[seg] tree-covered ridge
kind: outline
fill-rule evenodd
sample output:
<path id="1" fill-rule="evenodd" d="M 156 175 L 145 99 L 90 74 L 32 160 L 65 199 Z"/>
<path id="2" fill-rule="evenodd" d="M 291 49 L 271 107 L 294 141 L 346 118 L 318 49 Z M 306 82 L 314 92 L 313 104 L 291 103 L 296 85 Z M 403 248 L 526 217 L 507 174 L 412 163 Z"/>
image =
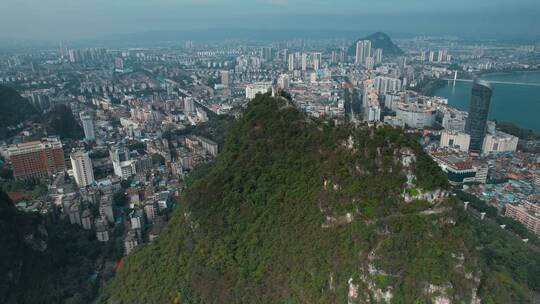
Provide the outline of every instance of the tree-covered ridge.
<path id="1" fill-rule="evenodd" d="M 78 122 L 71 111 L 70 108 L 65 105 L 57 105 L 50 111 L 41 117 L 40 121 L 48 135 L 57 135 L 62 139 L 67 138 L 76 139 L 80 139 L 84 138 L 84 133 L 83 129 Z"/>
<path id="2" fill-rule="evenodd" d="M 96 270 L 96 258 L 108 249 L 98 242 L 93 233 L 82 230 L 77 226 L 61 222 L 52 224 L 44 217 L 36 213 L 26 213 L 17 210 L 5 192 L 0 189 L 0 303 L 89 303 L 95 298 L 97 291 L 97 281 L 91 279 L 92 275 Z"/>
<path id="3" fill-rule="evenodd" d="M 180 207 L 157 240 L 129 256 L 122 270 L 109 287 L 109 302 L 114 303 L 169 302 L 196 303 L 359 303 L 372 302 L 413 303 L 429 303 L 438 298 L 446 298 L 457 303 L 469 303 L 492 286 L 508 287 L 517 298 L 522 298 L 528 281 L 517 281 L 501 267 L 502 278 L 490 279 L 490 285 L 483 284 L 486 264 L 476 251 L 470 223 L 462 212 L 454 207 L 454 200 L 445 198 L 446 179 L 436 165 L 421 149 L 415 139 L 389 127 L 373 128 L 344 125 L 336 126 L 330 121 L 309 119 L 284 99 L 277 99 L 264 95 L 252 101 L 239 121 L 228 134 L 224 150 L 212 165 L 202 168 L 191 176 Z"/>
<path id="4" fill-rule="evenodd" d="M 8 87 L 0 85 L 0 138 L 7 136 L 7 127 L 16 125 L 28 119 L 37 113 L 36 109 L 25 99 L 21 97 L 17 91 Z"/>
<path id="5" fill-rule="evenodd" d="M 354 44 L 349 47 L 348 52 L 349 56 L 354 56 L 356 51 L 356 43 L 361 40 L 367 40 L 371 41 L 372 46 L 373 50 L 379 48 L 383 50 L 383 56 L 395 56 L 404 55 L 404 53 L 391 39 L 388 35 L 382 32 L 376 32 L 354 42 Z"/>
<path id="6" fill-rule="evenodd" d="M 31 121 L 37 124 L 37 128 L 32 131 L 35 133 L 33 137 L 38 138 L 42 136 L 49 135 L 59 136 L 63 139 L 67 138 L 74 139 L 81 139 L 85 136 L 82 128 L 68 106 L 61 104 L 54 107 L 49 111 L 43 115 L 39 116 L 35 108 L 15 90 L 4 86 L 0 86 L 0 138 L 5 138 L 15 135 L 19 130 L 11 130 L 7 128 L 23 123 L 27 121 Z"/>

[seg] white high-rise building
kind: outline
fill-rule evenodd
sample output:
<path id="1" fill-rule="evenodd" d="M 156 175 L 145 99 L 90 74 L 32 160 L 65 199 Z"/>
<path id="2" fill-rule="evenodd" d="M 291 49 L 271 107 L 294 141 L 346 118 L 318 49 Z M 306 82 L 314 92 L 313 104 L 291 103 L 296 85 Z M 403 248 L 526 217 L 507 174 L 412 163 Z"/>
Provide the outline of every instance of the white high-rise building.
<path id="1" fill-rule="evenodd" d="M 306 53 L 302 53 L 301 62 L 301 69 L 302 71 L 306 71 L 307 70 L 308 54 Z"/>
<path id="2" fill-rule="evenodd" d="M 371 41 L 367 40 L 365 40 L 364 43 L 364 60 L 368 57 L 372 57 L 372 45 Z"/>
<path id="3" fill-rule="evenodd" d="M 379 94 L 384 94 L 388 92 L 401 90 L 402 84 L 400 79 L 388 77 L 381 76 L 377 76 L 374 80 L 374 85 L 377 90 L 378 95 Z"/>
<path id="4" fill-rule="evenodd" d="M 332 51 L 331 56 L 331 61 L 330 59 L 331 64 L 334 64 L 338 62 L 338 55 L 336 51 L 334 51 L 336 50 Z"/>
<path id="5" fill-rule="evenodd" d="M 438 56 L 437 60 L 438 62 L 442 62 L 445 61 L 446 57 L 446 50 L 444 49 L 442 49 L 438 51 Z"/>
<path id="6" fill-rule="evenodd" d="M 314 70 L 319 70 L 321 66 L 322 62 L 322 54 L 319 52 L 317 52 L 312 54 L 313 62 L 313 66 Z"/>
<path id="7" fill-rule="evenodd" d="M 373 122 L 377 122 L 380 121 L 381 115 L 381 110 L 380 106 L 376 105 L 369 105 L 365 110 L 364 117 L 365 121 Z"/>
<path id="8" fill-rule="evenodd" d="M 382 54 L 383 50 L 381 48 L 377 48 L 375 51 L 375 63 L 377 64 L 381 64 L 382 62 Z"/>
<path id="9" fill-rule="evenodd" d="M 357 42 L 356 46 L 356 50 L 355 63 L 358 64 L 365 64 L 366 60 L 367 57 L 371 57 L 371 41 L 367 40 L 362 40 Z"/>
<path id="10" fill-rule="evenodd" d="M 86 152 L 80 150 L 71 154 L 70 156 L 73 172 L 76 182 L 79 187 L 85 187 L 94 183 L 94 176 L 92 163 L 90 158 Z"/>
<path id="11" fill-rule="evenodd" d="M 295 70 L 295 61 L 294 54 L 289 54 L 288 57 L 288 70 L 292 72 L 293 71 Z"/>
<path id="12" fill-rule="evenodd" d="M 289 88 L 290 84 L 290 79 L 289 75 L 285 74 L 281 74 L 278 79 L 278 87 L 281 89 L 285 89 L 285 90 Z"/>
<path id="13" fill-rule="evenodd" d="M 356 44 L 355 62 L 355 64 L 361 64 L 363 61 L 363 57 L 364 57 L 363 53 L 364 49 L 363 45 L 363 41 L 358 41 Z"/>
<path id="14" fill-rule="evenodd" d="M 89 114 L 84 112 L 80 114 L 80 117 L 82 124 L 86 141 L 93 141 L 96 139 L 94 125 L 92 116 Z"/>
<path id="15" fill-rule="evenodd" d="M 435 53 L 434 51 L 430 51 L 429 54 L 429 62 L 432 63 L 434 62 Z"/>

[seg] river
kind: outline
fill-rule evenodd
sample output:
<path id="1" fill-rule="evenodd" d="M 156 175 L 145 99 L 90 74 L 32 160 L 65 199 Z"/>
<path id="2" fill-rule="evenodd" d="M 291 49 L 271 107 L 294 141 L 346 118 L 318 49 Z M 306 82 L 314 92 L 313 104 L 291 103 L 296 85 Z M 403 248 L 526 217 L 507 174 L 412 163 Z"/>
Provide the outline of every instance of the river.
<path id="1" fill-rule="evenodd" d="M 493 74 L 481 76 L 481 80 L 520 83 L 528 83 L 539 84 L 537 86 L 518 84 L 512 84 L 492 83 L 493 93 L 489 118 L 498 120 L 511 122 L 521 127 L 532 129 L 540 134 L 540 71 L 532 72 L 516 72 L 504 74 Z M 472 86 L 472 82 L 456 82 L 454 87 L 451 82 L 445 86 L 435 91 L 434 95 L 448 98 L 450 106 L 463 110 L 468 111 Z"/>

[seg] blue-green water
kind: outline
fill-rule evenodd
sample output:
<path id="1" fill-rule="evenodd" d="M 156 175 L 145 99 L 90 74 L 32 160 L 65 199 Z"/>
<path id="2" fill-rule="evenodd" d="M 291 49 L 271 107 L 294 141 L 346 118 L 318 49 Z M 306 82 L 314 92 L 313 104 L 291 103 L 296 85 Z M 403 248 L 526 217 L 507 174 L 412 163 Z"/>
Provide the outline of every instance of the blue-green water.
<path id="1" fill-rule="evenodd" d="M 481 78 L 490 81 L 497 81 L 539 84 L 538 86 L 514 84 L 508 84 L 492 83 L 493 93 L 489 117 L 501 121 L 509 121 L 521 127 L 533 129 L 538 133 L 540 132 L 540 72 L 515 72 L 515 73 L 500 75 L 486 75 Z M 451 83 L 444 87 L 437 90 L 434 95 L 448 98 L 450 106 L 463 110 L 468 111 L 472 87 L 472 83 L 468 82 L 456 82 L 455 87 Z"/>

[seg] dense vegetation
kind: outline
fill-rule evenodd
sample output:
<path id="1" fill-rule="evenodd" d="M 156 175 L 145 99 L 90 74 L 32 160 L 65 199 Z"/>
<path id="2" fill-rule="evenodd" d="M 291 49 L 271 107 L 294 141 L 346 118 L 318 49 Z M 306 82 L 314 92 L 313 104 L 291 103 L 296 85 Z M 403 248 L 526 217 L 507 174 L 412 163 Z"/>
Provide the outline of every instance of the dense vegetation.
<path id="1" fill-rule="evenodd" d="M 10 126 L 16 125 L 28 119 L 37 113 L 36 109 L 25 99 L 20 96 L 18 92 L 8 87 L 0 86 L 0 138 L 7 136 L 7 127 Z"/>
<path id="2" fill-rule="evenodd" d="M 430 96 L 434 95 L 437 90 L 445 86 L 446 83 L 447 82 L 441 79 L 431 78 L 425 78 L 425 79 L 418 83 L 416 87 L 412 88 L 415 91 L 421 94 L 421 95 Z"/>
<path id="3" fill-rule="evenodd" d="M 488 218 L 494 219 L 499 225 L 505 225 L 505 229 L 507 229 L 512 232 L 518 235 L 524 239 L 528 239 L 530 243 L 540 248 L 540 239 L 531 231 L 527 229 L 524 225 L 517 221 L 511 218 L 500 215 L 498 209 L 494 207 L 489 205 L 484 201 L 473 195 L 462 191 L 456 191 L 457 197 L 463 201 L 468 201 L 471 207 L 475 209 L 479 212 L 484 212 Z"/>
<path id="4" fill-rule="evenodd" d="M 0 138 L 4 138 L 15 135 L 14 131 L 11 132 L 7 127 L 19 124 L 31 119 L 41 127 L 33 137 L 38 138 L 44 135 L 57 135 L 62 138 L 81 139 L 85 136 L 83 130 L 73 115 L 70 109 L 65 105 L 57 105 L 52 110 L 41 116 L 37 116 L 37 111 L 28 101 L 20 96 L 18 92 L 10 88 L 4 86 L 0 86 Z"/>
<path id="5" fill-rule="evenodd" d="M 38 214 L 23 213 L 16 210 L 5 192 L 0 190 L 0 273 L 0 303 L 87 303 L 94 297 L 97 291 L 97 281 L 91 280 L 91 276 L 95 269 L 95 260 L 102 250 L 106 249 L 96 241 L 93 233 L 82 230 L 77 226 L 61 223 L 51 224 Z"/>
<path id="6" fill-rule="evenodd" d="M 520 128 L 520 127 L 512 123 L 508 122 L 497 122 L 497 129 L 501 131 L 515 136 L 521 139 L 526 140 L 540 140 L 540 135 L 536 134 L 533 130 L 524 128 Z"/>
<path id="7" fill-rule="evenodd" d="M 358 40 L 349 48 L 348 53 L 350 56 L 354 56 L 356 51 L 356 42 L 362 40 L 370 40 L 372 44 L 373 49 L 381 48 L 383 51 L 383 56 L 397 56 L 405 54 L 398 46 L 393 43 L 391 39 L 387 34 L 381 32 L 377 32 Z"/>
<path id="8" fill-rule="evenodd" d="M 229 115 L 217 115 L 209 110 L 207 111 L 209 119 L 208 121 L 195 126 L 189 126 L 183 129 L 172 130 L 168 132 L 164 133 L 163 137 L 170 140 L 174 136 L 180 136 L 195 135 L 204 137 L 212 140 L 218 144 L 221 151 L 225 141 L 225 135 L 226 131 L 230 129 L 234 121 L 234 117 Z"/>
<path id="9" fill-rule="evenodd" d="M 472 239 L 471 244 L 476 244 L 483 264 L 483 273 L 479 291 L 484 303 L 537 303 L 540 286 L 540 255 L 536 252 L 531 250 L 520 240 L 509 235 L 497 226 L 484 221 L 471 220 L 466 227 L 471 231 Z M 532 300 L 528 301 L 527 288 L 536 292 L 536 301 Z"/>
<path id="10" fill-rule="evenodd" d="M 484 296 L 487 303 L 518 303 L 527 301 L 527 287 L 539 290 L 534 278 L 540 259 L 529 254 L 520 243 L 509 249 L 495 237 L 478 238 L 477 234 L 490 232 L 474 225 L 451 198 L 429 201 L 414 198 L 406 204 L 404 194 L 415 196 L 448 187 L 446 179 L 435 163 L 424 153 L 415 138 L 389 127 L 373 128 L 344 125 L 336 126 L 326 120 L 311 120 L 283 99 L 274 99 L 265 95 L 256 97 L 227 136 L 224 149 L 212 165 L 203 167 L 191 174 L 180 206 L 157 240 L 128 257 L 123 268 L 108 288 L 108 300 L 112 303 L 347 303 L 350 283 L 360 290 L 352 302 L 381 301 L 383 293 L 389 293 L 393 303 L 429 303 L 435 298 L 443 295 L 453 302 L 470 302 L 477 293 Z M 530 259 L 528 270 L 518 266 L 524 256 Z M 416 160 L 410 165 L 403 161 L 406 155 L 414 155 Z M 511 255 L 517 251 L 525 253 L 518 258 Z M 494 297 L 495 293 L 505 293 L 503 298 Z M 484 248 L 475 246 L 482 240 Z"/>
<path id="11" fill-rule="evenodd" d="M 65 105 L 57 105 L 50 111 L 43 116 L 40 120 L 46 131 L 50 135 L 55 135 L 60 136 L 61 139 L 67 138 L 74 139 L 80 139 L 84 138 L 84 132 L 82 128 L 71 112 L 70 108 Z"/>

